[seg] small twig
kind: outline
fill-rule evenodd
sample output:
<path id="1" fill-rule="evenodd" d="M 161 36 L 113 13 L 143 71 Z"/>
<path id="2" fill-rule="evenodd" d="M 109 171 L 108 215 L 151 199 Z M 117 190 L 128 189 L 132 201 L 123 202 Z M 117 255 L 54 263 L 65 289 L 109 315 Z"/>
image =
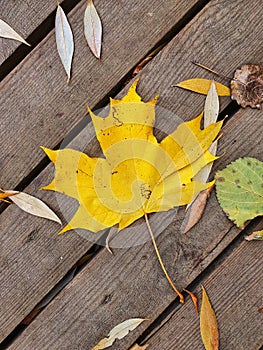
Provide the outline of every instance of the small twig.
<path id="1" fill-rule="evenodd" d="M 212 69 L 196 61 L 192 61 L 192 63 L 212 73 L 218 76 L 226 79 L 229 80 L 235 81 L 241 84 L 242 85 L 246 86 L 246 84 L 242 82 L 237 79 L 233 78 L 231 78 Z"/>
<path id="2" fill-rule="evenodd" d="M 224 78 L 230 80 L 231 80 L 233 79 L 229 77 L 214 70 L 196 61 L 192 61 L 192 63 L 212 73 L 216 75 Z"/>
<path id="3" fill-rule="evenodd" d="M 158 260 L 165 275 L 169 283 L 177 295 L 179 296 L 181 304 L 182 303 L 184 303 L 184 298 L 183 296 L 177 289 L 169 276 L 167 271 L 164 265 L 158 249 L 154 236 L 149 223 L 148 217 L 146 213 L 144 213 L 144 215 L 147 227 L 153 243 Z"/>

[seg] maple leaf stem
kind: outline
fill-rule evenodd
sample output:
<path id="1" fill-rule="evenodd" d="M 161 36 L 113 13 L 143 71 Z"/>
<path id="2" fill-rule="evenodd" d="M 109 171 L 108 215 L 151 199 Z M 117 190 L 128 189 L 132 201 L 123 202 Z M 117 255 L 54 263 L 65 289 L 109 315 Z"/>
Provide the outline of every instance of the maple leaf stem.
<path id="1" fill-rule="evenodd" d="M 178 290 L 175 286 L 170 277 L 165 267 L 161 257 L 157 246 L 156 241 L 151 228 L 150 225 L 148 218 L 147 213 L 144 213 L 144 215 L 147 227 L 152 240 L 153 245 L 159 262 L 162 269 L 169 283 L 177 295 L 179 296 L 181 304 L 182 303 L 184 303 L 184 298 L 183 296 Z"/>

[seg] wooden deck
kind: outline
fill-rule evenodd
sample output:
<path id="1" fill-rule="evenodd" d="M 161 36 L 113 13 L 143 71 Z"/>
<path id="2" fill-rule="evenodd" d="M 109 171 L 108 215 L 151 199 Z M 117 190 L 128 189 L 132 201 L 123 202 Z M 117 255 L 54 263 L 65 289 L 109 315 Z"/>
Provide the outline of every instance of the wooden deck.
<path id="1" fill-rule="evenodd" d="M 141 70 L 138 90 L 145 101 L 160 93 L 158 105 L 186 121 L 199 114 L 205 100 L 203 96 L 172 88 L 171 84 L 194 77 L 212 78 L 211 74 L 190 63 L 195 59 L 229 76 L 244 63 L 263 64 L 263 11 L 262 0 L 249 1 L 241 0 L 148 0 L 94 1 L 104 25 L 102 61 L 98 61 L 92 56 L 84 38 L 82 21 L 86 1 L 68 0 L 62 1 L 62 6 L 67 12 L 74 33 L 75 51 L 71 83 L 67 85 L 64 71 L 56 51 L 54 27 L 55 0 L 8 1 L 0 0 L 1 18 L 6 21 L 33 45 L 29 48 L 12 41 L 0 39 L 1 114 L 0 143 L 1 188 L 21 190 L 41 198 L 61 217 L 73 216 L 76 205 L 70 198 L 39 189 L 52 179 L 54 170 L 38 146 L 56 148 L 62 142 L 80 150 L 88 149 L 90 155 L 98 155 L 100 151 L 85 106 L 87 102 L 92 109 L 106 107 L 110 96 L 122 96 L 129 85 L 134 68 L 153 50 L 163 44 L 162 50 Z M 0 349 L 21 350 L 89 350 L 117 324 L 132 317 L 146 317 L 150 319 L 123 339 L 116 342 L 111 349 L 127 350 L 135 343 L 150 343 L 149 350 L 184 349 L 203 349 L 199 331 L 199 322 L 189 297 L 182 306 L 168 284 L 158 264 L 151 242 L 140 244 L 141 227 L 133 224 L 133 247 L 114 249 L 114 257 L 104 248 L 74 232 L 57 237 L 58 224 L 26 214 L 15 207 L 2 205 L 0 217 Z M 262 289 L 262 242 L 247 242 L 242 239 L 254 229 L 263 227 L 262 219 L 253 220 L 242 232 L 229 220 L 220 208 L 213 191 L 200 222 L 186 235 L 180 235 L 180 227 L 184 214 L 184 208 L 179 210 L 175 219 L 158 237 L 157 242 L 168 271 L 180 290 L 186 287 L 200 296 L 200 284 L 205 286 L 217 315 L 220 335 L 220 350 L 259 350 L 263 345 L 263 314 L 257 311 L 263 306 Z M 242 156 L 256 157 L 263 162 L 262 111 L 240 108 L 228 98 L 220 98 L 221 110 L 230 115 L 223 128 L 223 136 L 220 140 L 218 154 L 226 153 L 215 164 L 214 171 L 224 168 L 228 163 Z M 36 307 L 77 264 L 75 277 L 28 323 L 28 317 Z M 167 122 L 157 116 L 157 128 L 167 127 Z M 82 259 L 91 253 L 91 259 Z M 173 126 L 171 119 L 168 132 Z"/>

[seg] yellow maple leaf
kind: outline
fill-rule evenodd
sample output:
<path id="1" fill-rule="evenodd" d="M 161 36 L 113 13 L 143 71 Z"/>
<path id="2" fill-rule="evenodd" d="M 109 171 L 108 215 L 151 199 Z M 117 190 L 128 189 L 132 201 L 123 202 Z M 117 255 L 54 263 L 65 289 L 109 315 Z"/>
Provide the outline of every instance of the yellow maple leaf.
<path id="1" fill-rule="evenodd" d="M 153 212 L 166 211 L 174 207 L 190 203 L 197 193 L 211 186 L 214 182 L 206 183 L 191 180 L 206 164 L 218 158 L 212 155 L 208 150 L 222 127 L 222 122 L 218 122 L 201 130 L 200 125 L 202 114 L 193 120 L 180 124 L 175 131 L 166 137 L 159 143 L 152 132 L 155 121 L 155 106 L 157 99 L 144 103 L 136 91 L 137 80 L 131 87 L 126 95 L 120 100 L 111 99 L 109 115 L 105 118 L 97 116 L 89 110 L 98 140 L 104 154 L 105 158 L 92 158 L 85 154 L 71 149 L 54 151 L 46 148 L 42 148 L 55 165 L 56 171 L 54 180 L 44 189 L 57 191 L 68 195 L 78 200 L 79 207 L 75 215 L 60 233 L 77 228 L 81 228 L 96 232 L 108 227 L 118 224 L 120 231 L 141 217 Z"/>

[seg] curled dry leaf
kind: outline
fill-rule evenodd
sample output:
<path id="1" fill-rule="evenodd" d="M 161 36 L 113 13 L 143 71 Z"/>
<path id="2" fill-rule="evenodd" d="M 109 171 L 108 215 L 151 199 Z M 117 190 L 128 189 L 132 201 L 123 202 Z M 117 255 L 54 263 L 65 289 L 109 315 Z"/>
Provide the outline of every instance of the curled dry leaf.
<path id="1" fill-rule="evenodd" d="M 70 79 L 72 61 L 73 57 L 74 48 L 74 44 L 73 35 L 69 23 L 65 14 L 63 10 L 60 5 L 58 5 L 55 22 L 55 27 L 56 39 L 57 49 L 62 63 L 64 67 L 68 77 L 67 83 Z"/>
<path id="2" fill-rule="evenodd" d="M 190 291 L 189 291 L 185 289 L 183 290 L 190 295 L 195 309 L 197 315 L 199 314 L 198 301 L 198 299 L 195 294 Z"/>
<path id="3" fill-rule="evenodd" d="M 142 346 L 137 345 L 139 344 L 135 344 L 128 350 L 144 350 L 148 348 L 150 344 L 146 344 Z"/>
<path id="4" fill-rule="evenodd" d="M 250 236 L 245 236 L 245 240 L 249 241 L 256 240 L 263 240 L 263 230 L 259 230 L 261 231 L 256 231 L 249 235 Z"/>
<path id="5" fill-rule="evenodd" d="M 207 294 L 204 287 L 202 285 L 202 301 L 200 313 L 200 327 L 201 337 L 206 350 L 218 350 L 219 348 L 219 335 L 217 323 L 216 316 L 210 302 Z"/>
<path id="6" fill-rule="evenodd" d="M 137 318 L 133 318 L 125 321 L 114 327 L 110 332 L 107 338 L 102 339 L 92 350 L 99 350 L 104 349 L 109 347 L 113 344 L 116 339 L 121 339 L 128 335 L 129 332 L 132 331 L 140 325 L 143 321 L 147 320 L 148 319 Z"/>
<path id="7" fill-rule="evenodd" d="M 22 38 L 15 30 L 4 21 L 1 18 L 0 20 L 0 37 L 1 37 L 18 41 L 25 44 L 29 46 L 32 46 Z"/>
<path id="8" fill-rule="evenodd" d="M 203 213 L 206 206 L 207 201 L 214 186 L 214 185 L 207 189 L 200 192 L 194 200 L 192 204 L 191 204 L 186 212 L 185 217 L 181 226 L 181 231 L 184 235 L 185 234 L 194 226 L 198 223 L 201 218 Z"/>
<path id="9" fill-rule="evenodd" d="M 263 103 L 263 65 L 246 64 L 241 67 L 242 68 L 235 71 L 234 78 L 231 82 L 231 98 L 244 108 L 248 106 L 255 108 L 261 109 L 261 103 Z"/>
<path id="10" fill-rule="evenodd" d="M 33 215 L 51 220 L 61 224 L 61 220 L 58 217 L 47 205 L 37 198 L 25 193 L 14 191 L 8 190 L 3 192 L 13 196 L 12 197 L 10 196 L 10 198 L 14 204 L 16 204 L 19 208 L 28 213 Z"/>
<path id="11" fill-rule="evenodd" d="M 193 78 L 195 79 L 185 80 L 173 86 L 178 87 L 185 89 L 198 93 L 207 95 L 209 91 L 211 84 L 211 80 L 209 80 L 201 78 Z M 218 96 L 230 96 L 230 89 L 226 86 L 220 83 L 216 82 L 215 83 Z"/>
<path id="12" fill-rule="evenodd" d="M 244 157 L 246 158 L 240 158 L 230 164 L 224 169 L 216 173 L 215 177 L 217 181 L 216 184 L 216 192 L 219 203 L 230 219 L 234 221 L 237 226 L 243 228 L 246 221 L 254 218 L 263 214 L 263 189 L 262 185 L 263 171 L 263 162 L 260 161 L 254 158 Z"/>
<path id="13" fill-rule="evenodd" d="M 102 32 L 102 24 L 100 18 L 94 5 L 92 0 L 88 0 L 87 5 L 84 16 L 84 33 L 88 44 L 93 54 L 99 59 L 100 59 L 101 54 Z"/>

